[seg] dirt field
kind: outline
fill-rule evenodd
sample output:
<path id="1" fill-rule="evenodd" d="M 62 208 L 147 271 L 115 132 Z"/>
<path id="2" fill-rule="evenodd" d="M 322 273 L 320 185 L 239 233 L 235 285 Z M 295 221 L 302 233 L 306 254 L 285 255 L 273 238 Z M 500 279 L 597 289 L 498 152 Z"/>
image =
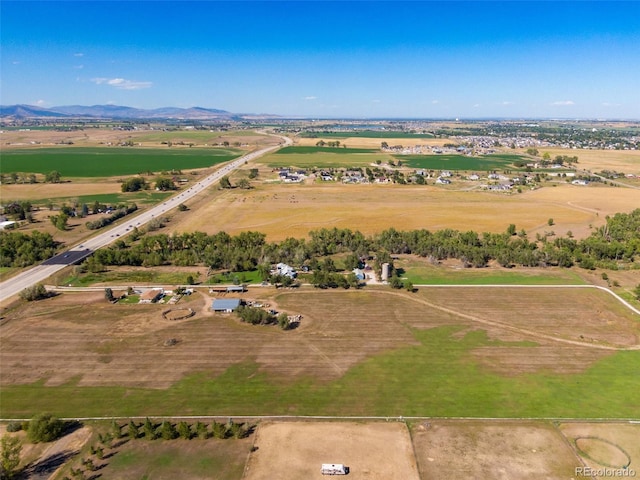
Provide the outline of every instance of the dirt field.
<path id="1" fill-rule="evenodd" d="M 590 234 L 589 225 L 596 227 L 604 224 L 606 215 L 634 210 L 640 202 L 640 191 L 620 188 L 595 188 L 564 185 L 509 196 L 494 193 L 471 191 L 448 191 L 432 186 L 421 187 L 384 185 L 261 185 L 250 191 L 231 190 L 223 193 L 170 225 L 168 230 L 181 232 L 197 230 L 212 233 L 223 230 L 231 234 L 252 230 L 266 233 L 269 240 L 282 240 L 290 236 L 302 238 L 311 230 L 322 228 L 348 228 L 370 234 L 392 227 L 399 230 L 422 229 L 436 230 L 446 228 L 465 230 L 502 232 L 512 223 L 532 234 L 552 230 L 559 235 L 571 230 L 576 238 Z M 554 225 L 549 227 L 547 221 L 553 217 Z"/>
<path id="2" fill-rule="evenodd" d="M 23 384 L 45 379 L 45 385 L 59 385 L 76 378 L 80 386 L 114 385 L 165 388 L 191 373 L 202 371 L 217 375 L 233 365 L 254 359 L 262 372 L 291 381 L 309 376 L 324 381 L 340 378 L 352 367 L 365 359 L 390 350 L 419 344 L 408 327 L 423 329 L 446 325 L 467 327 L 459 335 L 475 329 L 484 329 L 490 339 L 509 342 L 532 341 L 532 346 L 486 345 L 472 350 L 472 355 L 492 370 L 508 376 L 543 370 L 567 373 L 581 372 L 597 360 L 614 352 L 608 348 L 634 348 L 638 343 L 640 325 L 610 297 L 601 292 L 565 289 L 464 289 L 423 289 L 416 295 L 380 290 L 324 292 L 310 289 L 274 295 L 272 290 L 254 289 L 244 294 L 245 298 L 263 298 L 276 309 L 303 316 L 300 327 L 288 333 L 272 327 L 259 328 L 239 323 L 235 315 L 214 315 L 209 312 L 210 297 L 198 294 L 178 307 L 192 307 L 197 315 L 180 321 L 162 319 L 163 305 L 112 305 L 105 301 L 103 292 L 63 294 L 55 298 L 29 304 L 6 313 L 0 331 L 2 342 L 0 357 L 2 369 L 1 385 Z M 537 304 L 539 314 L 534 317 L 519 315 L 533 303 Z M 163 344 L 173 337 L 179 342 L 169 348 Z M 335 307 L 327 311 L 327 301 Z M 556 308 L 568 303 L 572 308 Z"/>
<path id="3" fill-rule="evenodd" d="M 258 449 L 251 454 L 245 472 L 244 480 L 269 480 L 276 478 L 283 480 L 322 479 L 321 463 L 342 463 L 349 468 L 348 479 L 393 480 L 418 480 L 419 478 L 408 429 L 404 423 L 304 422 L 292 422 L 290 423 L 262 423 L 258 428 L 254 446 Z"/>
<path id="4" fill-rule="evenodd" d="M 443 420 L 433 420 L 414 425 L 412 430 L 414 446 L 421 477 L 426 480 L 447 480 L 455 478 L 536 480 L 541 479 L 550 479 L 564 480 L 574 478 L 575 467 L 581 465 L 570 448 L 556 429 L 546 423 L 538 422 L 447 421 Z"/>
<path id="5" fill-rule="evenodd" d="M 640 424 L 614 423 L 580 423 L 564 423 L 559 426 L 560 431 L 567 439 L 585 466 L 595 469 L 611 468 L 615 469 L 628 468 L 635 471 L 635 476 L 640 475 L 640 430 Z M 614 478 L 614 475 L 603 475 L 598 478 Z"/>

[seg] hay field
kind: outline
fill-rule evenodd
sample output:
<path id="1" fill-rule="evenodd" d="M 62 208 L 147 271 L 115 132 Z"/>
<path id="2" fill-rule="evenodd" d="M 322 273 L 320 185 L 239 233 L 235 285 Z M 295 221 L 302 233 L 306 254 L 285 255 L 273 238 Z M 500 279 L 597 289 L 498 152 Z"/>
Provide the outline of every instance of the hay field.
<path id="1" fill-rule="evenodd" d="M 349 136 L 345 133 L 345 138 L 340 140 L 341 144 L 345 144 L 351 148 L 380 148 L 382 142 L 386 142 L 390 146 L 397 145 L 401 145 L 408 147 L 418 145 L 441 146 L 451 141 L 447 139 L 421 138 L 377 138 L 357 137 Z M 323 137 L 319 133 L 317 138 L 303 138 L 299 137 L 295 139 L 295 144 L 299 146 L 314 146 L 321 140 L 327 142 L 336 140 L 336 137 Z"/>
<path id="2" fill-rule="evenodd" d="M 109 127 L 89 128 L 70 131 L 57 131 L 52 129 L 32 130 L 4 130 L 0 135 L 3 150 L 28 149 L 35 149 L 49 146 L 58 145 L 62 142 L 73 142 L 73 146 L 88 147 L 109 144 L 117 144 L 131 140 L 144 146 L 154 147 L 160 147 L 163 142 L 170 141 L 175 144 L 182 142 L 186 144 L 192 143 L 198 146 L 217 144 L 227 141 L 232 145 L 237 142 L 253 146 L 264 146 L 278 143 L 279 139 L 252 131 L 232 131 L 220 132 L 180 130 L 166 131 L 160 127 L 154 130 L 116 130 Z M 177 145 L 173 148 L 182 148 Z"/>
<path id="3" fill-rule="evenodd" d="M 278 311 L 302 315 L 301 325 L 293 331 L 243 324 L 233 315 L 209 313 L 210 297 L 197 293 L 178 306 L 194 308 L 196 316 L 173 322 L 162 317 L 163 305 L 113 305 L 105 301 L 103 292 L 70 293 L 5 311 L 0 327 L 3 401 L 2 417 L 27 417 L 38 411 L 51 411 L 61 416 L 108 415 L 263 415 L 276 414 L 555 417 L 632 417 L 640 414 L 637 381 L 638 335 L 640 324 L 601 291 L 588 290 L 577 296 L 572 289 L 538 290 L 521 298 L 515 289 L 467 288 L 409 293 L 371 287 L 361 291 L 321 291 L 309 288 L 279 293 L 271 289 L 253 288 L 242 297 L 262 300 Z M 167 339 L 177 339 L 173 346 L 164 346 Z M 584 338 L 571 334 L 571 329 L 581 332 Z"/>
<path id="4" fill-rule="evenodd" d="M 259 448 L 250 454 L 243 480 L 270 480 L 274 478 L 281 480 L 318 479 L 324 478 L 320 471 L 322 463 L 341 463 L 349 468 L 348 478 L 358 480 L 419 480 L 411 439 L 407 427 L 404 423 L 371 423 L 337 422 L 309 422 L 261 423 L 258 428 L 254 445 Z"/>
<path id="5" fill-rule="evenodd" d="M 4 184 L 0 187 L 0 191 L 3 199 L 8 200 L 37 200 L 53 198 L 60 198 L 75 197 L 87 195 L 91 195 L 114 194 L 121 193 L 121 183 L 114 181 L 90 181 L 82 180 L 78 181 L 74 180 L 73 182 L 66 182 L 55 184 L 42 183 L 32 184 Z"/>
<path id="6" fill-rule="evenodd" d="M 543 422 L 523 422 L 460 421 L 430 420 L 413 426 L 412 431 L 413 441 L 421 477 L 430 480 L 448 480 L 454 478 L 533 480 L 541 479 L 565 479 L 574 478 L 575 467 L 581 465 L 567 443 L 553 426 Z"/>
<path id="7" fill-rule="evenodd" d="M 559 155 L 577 156 L 579 163 L 575 166 L 579 169 L 589 170 L 593 172 L 599 172 L 603 170 L 614 170 L 620 172 L 640 175 L 640 151 L 622 150 L 604 150 L 570 149 L 560 148 L 540 147 L 540 156 L 546 152 L 550 153 L 552 159 Z"/>
<path id="8" fill-rule="evenodd" d="M 578 238 L 590 235 L 589 225 L 597 227 L 605 223 L 605 216 L 620 212 L 628 212 L 640 205 L 640 191 L 613 187 L 581 187 L 562 185 L 511 195 L 478 191 L 453 191 L 431 186 L 314 184 L 310 185 L 263 184 L 249 191 L 235 189 L 217 195 L 208 202 L 200 202 L 191 213 L 171 222 L 167 231 L 200 231 L 212 233 L 222 230 L 232 234 L 250 230 L 264 232 L 270 240 L 282 240 L 290 236 L 298 238 L 305 237 L 309 231 L 321 228 L 348 228 L 371 234 L 393 227 L 399 230 L 423 229 L 436 230 L 447 228 L 479 231 L 504 232 L 511 223 L 531 234 L 552 230 L 559 235 L 570 231 Z M 550 228 L 547 222 L 552 217 L 555 224 Z"/>

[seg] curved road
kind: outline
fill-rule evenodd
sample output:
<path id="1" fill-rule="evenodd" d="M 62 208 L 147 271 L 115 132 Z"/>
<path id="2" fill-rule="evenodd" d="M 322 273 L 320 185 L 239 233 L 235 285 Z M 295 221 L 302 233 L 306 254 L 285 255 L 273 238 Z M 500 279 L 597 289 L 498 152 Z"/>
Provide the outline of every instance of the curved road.
<path id="1" fill-rule="evenodd" d="M 283 136 L 279 136 L 285 143 L 251 152 L 227 164 L 185 190 L 136 216 L 126 217 L 117 225 L 109 228 L 64 252 L 49 259 L 37 266 L 31 268 L 5 281 L 0 284 L 0 303 L 17 294 L 26 288 L 43 281 L 66 266 L 76 263 L 89 256 L 96 250 L 110 244 L 121 236 L 125 236 L 135 227 L 140 228 L 155 218 L 160 217 L 165 213 L 202 192 L 207 188 L 219 181 L 221 177 L 229 174 L 243 165 L 247 162 L 292 143 L 291 139 Z"/>

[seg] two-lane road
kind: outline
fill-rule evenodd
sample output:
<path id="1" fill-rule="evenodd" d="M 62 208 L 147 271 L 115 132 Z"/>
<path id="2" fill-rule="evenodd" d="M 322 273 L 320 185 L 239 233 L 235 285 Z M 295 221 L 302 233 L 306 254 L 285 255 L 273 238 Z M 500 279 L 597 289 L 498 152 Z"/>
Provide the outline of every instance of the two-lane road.
<path id="1" fill-rule="evenodd" d="M 155 218 L 160 217 L 165 213 L 197 195 L 207 188 L 219 181 L 223 176 L 228 175 L 246 163 L 265 154 L 278 149 L 284 145 L 280 144 L 249 153 L 227 164 L 185 190 L 136 216 L 127 217 L 117 225 L 107 229 L 78 245 L 47 260 L 41 264 L 31 268 L 5 281 L 0 284 L 0 303 L 17 294 L 24 289 L 44 280 L 63 268 L 78 262 L 90 255 L 94 251 L 110 244 L 120 237 L 129 234 L 133 228 L 140 228 Z M 283 141 L 285 147 L 293 142 L 288 137 L 280 137 Z"/>

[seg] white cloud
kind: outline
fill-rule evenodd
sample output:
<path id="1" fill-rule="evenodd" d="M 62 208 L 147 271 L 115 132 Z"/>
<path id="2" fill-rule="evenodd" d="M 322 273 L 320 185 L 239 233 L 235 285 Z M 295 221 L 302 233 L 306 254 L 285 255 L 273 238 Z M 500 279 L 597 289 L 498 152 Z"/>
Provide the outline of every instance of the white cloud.
<path id="1" fill-rule="evenodd" d="M 477 108 L 481 106 L 481 104 L 477 103 L 472 106 L 475 108 Z"/>
<path id="2" fill-rule="evenodd" d="M 150 88 L 152 86 L 152 82 L 144 81 L 137 81 L 129 80 L 122 78 L 106 78 L 102 77 L 92 79 L 92 81 L 98 85 L 106 84 L 115 88 L 123 90 L 137 90 L 146 88 Z"/>
<path id="3" fill-rule="evenodd" d="M 603 101 L 602 106 L 607 107 L 617 107 L 622 105 L 618 103 L 604 102 Z"/>
<path id="4" fill-rule="evenodd" d="M 315 100 L 318 98 L 315 96 L 307 96 L 303 98 L 308 101 Z"/>
<path id="5" fill-rule="evenodd" d="M 558 101 L 551 103 L 551 105 L 556 106 L 570 106 L 575 104 L 576 103 L 570 100 L 566 100 L 564 101 Z"/>
<path id="6" fill-rule="evenodd" d="M 39 100 L 38 100 L 34 103 L 38 106 L 43 106 L 47 104 L 47 102 L 41 99 Z"/>
<path id="7" fill-rule="evenodd" d="M 84 67 L 84 65 L 77 65 L 72 68 L 76 69 L 83 69 Z"/>
<path id="8" fill-rule="evenodd" d="M 439 103 L 439 100 L 432 100 L 432 102 L 430 103 L 434 104 L 434 105 Z"/>
<path id="9" fill-rule="evenodd" d="M 74 53 L 74 57 L 83 57 L 84 55 L 83 53 L 77 52 L 79 53 Z"/>
<path id="10" fill-rule="evenodd" d="M 514 102 L 508 101 L 503 101 L 502 104 L 504 106 L 514 105 Z"/>

